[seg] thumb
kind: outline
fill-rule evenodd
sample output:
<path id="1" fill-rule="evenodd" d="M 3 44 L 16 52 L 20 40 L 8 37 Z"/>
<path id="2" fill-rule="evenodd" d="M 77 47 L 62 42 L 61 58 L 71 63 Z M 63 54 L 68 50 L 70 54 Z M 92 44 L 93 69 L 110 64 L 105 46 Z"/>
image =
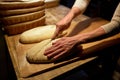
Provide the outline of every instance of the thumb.
<path id="1" fill-rule="evenodd" d="M 60 33 L 60 29 L 57 27 L 55 31 L 53 37 L 52 35 L 52 40 L 56 38 Z"/>

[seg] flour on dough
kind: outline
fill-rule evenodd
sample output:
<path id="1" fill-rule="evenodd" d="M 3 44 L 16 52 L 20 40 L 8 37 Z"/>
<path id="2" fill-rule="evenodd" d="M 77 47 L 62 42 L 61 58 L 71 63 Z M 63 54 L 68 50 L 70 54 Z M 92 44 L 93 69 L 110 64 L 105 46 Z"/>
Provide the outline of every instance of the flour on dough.
<path id="1" fill-rule="evenodd" d="M 46 39 L 48 40 L 44 40 L 34 46 L 26 52 L 26 56 L 27 60 L 31 63 L 41 63 L 52 62 L 53 60 L 52 59 L 48 59 L 47 56 L 44 55 L 45 50 L 53 45 L 51 44 L 57 40 L 59 39 L 57 39 L 52 41 L 51 39 Z"/>
<path id="2" fill-rule="evenodd" d="M 20 35 L 20 39 L 19 39 L 21 43 L 33 43 L 40 42 L 40 41 L 52 38 L 53 35 L 56 29 L 56 25 L 45 25 L 47 26 L 42 26 L 31 29 L 24 32 Z M 62 36 L 66 34 L 68 32 L 64 31 L 61 35 Z"/>

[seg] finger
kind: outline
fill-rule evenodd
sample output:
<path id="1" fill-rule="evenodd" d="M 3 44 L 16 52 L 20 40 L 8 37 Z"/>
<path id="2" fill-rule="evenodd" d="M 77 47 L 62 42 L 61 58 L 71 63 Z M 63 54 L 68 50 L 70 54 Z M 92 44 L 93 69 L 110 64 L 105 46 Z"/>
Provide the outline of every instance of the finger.
<path id="1" fill-rule="evenodd" d="M 56 38 L 59 34 L 60 32 L 60 30 L 57 26 L 55 33 L 54 31 L 54 36 L 53 34 L 52 40 Z"/>
<path id="2" fill-rule="evenodd" d="M 59 45 L 60 45 L 63 40 L 61 39 L 60 39 L 56 41 L 51 44 L 55 47 Z"/>
<path id="3" fill-rule="evenodd" d="M 53 50 L 50 50 L 53 48 L 49 47 L 51 48 L 47 48 L 44 53 L 44 55 L 47 55 L 53 52 Z"/>
<path id="4" fill-rule="evenodd" d="M 56 32 L 55 30 L 53 37 L 52 36 L 52 40 L 56 38 L 58 36 L 59 32 L 59 28 L 56 28 Z"/>
<path id="5" fill-rule="evenodd" d="M 53 46 L 45 50 L 44 56 L 45 55 L 46 55 L 50 54 L 58 49 L 62 48 L 59 46 L 61 45 L 57 46 L 54 46 L 53 44 Z"/>
<path id="6" fill-rule="evenodd" d="M 55 56 L 60 54 L 63 50 L 61 47 L 60 49 L 58 49 L 50 54 L 47 55 L 48 58 L 51 58 Z"/>
<path id="7" fill-rule="evenodd" d="M 57 59 L 58 59 L 62 56 L 68 51 L 66 50 L 63 51 L 57 55 L 56 55 L 52 58 L 56 60 Z"/>

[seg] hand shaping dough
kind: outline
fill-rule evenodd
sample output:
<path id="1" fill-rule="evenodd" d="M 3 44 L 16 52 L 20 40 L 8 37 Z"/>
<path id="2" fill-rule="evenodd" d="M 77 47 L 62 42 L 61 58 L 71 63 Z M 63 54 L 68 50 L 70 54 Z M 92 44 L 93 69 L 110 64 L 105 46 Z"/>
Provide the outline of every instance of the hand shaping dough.
<path id="1" fill-rule="evenodd" d="M 24 32 L 20 35 L 20 39 L 19 39 L 21 43 L 32 43 L 39 42 L 46 39 L 50 39 L 53 35 L 55 31 L 56 27 L 55 25 L 48 25 L 46 26 L 42 26 L 35 28 L 29 30 Z M 59 36 L 62 36 L 66 34 L 66 32 L 64 32 Z"/>
<path id="2" fill-rule="evenodd" d="M 44 55 L 45 50 L 50 47 L 51 47 L 53 42 L 57 40 L 59 39 L 57 39 L 52 41 L 51 39 L 47 39 L 47 40 L 42 41 L 36 45 L 34 46 L 26 52 L 26 56 L 27 60 L 31 63 L 46 63 L 54 61 L 52 60 L 54 59 L 48 59 L 47 56 Z"/>
<path id="3" fill-rule="evenodd" d="M 50 58 L 48 58 L 48 57 L 44 55 L 45 50 L 52 46 L 52 43 L 55 42 L 61 38 L 57 38 L 59 39 L 52 40 L 50 39 L 44 40 L 34 46 L 25 53 L 26 55 L 27 61 L 31 63 L 48 63 L 56 61 L 56 59 Z M 67 52 L 67 53 L 63 55 L 58 59 L 57 60 L 64 58 L 70 55 L 76 51 L 75 49 L 74 51 L 74 46 L 72 49 Z"/>

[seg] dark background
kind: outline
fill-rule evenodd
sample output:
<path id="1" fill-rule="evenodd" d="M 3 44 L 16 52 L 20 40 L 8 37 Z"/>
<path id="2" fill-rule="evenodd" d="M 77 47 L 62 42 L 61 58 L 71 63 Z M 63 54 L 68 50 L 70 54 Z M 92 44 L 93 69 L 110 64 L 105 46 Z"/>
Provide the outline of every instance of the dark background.
<path id="1" fill-rule="evenodd" d="M 83 13 L 86 15 L 92 17 L 101 17 L 108 20 L 112 20 L 111 19 L 116 8 L 119 2 L 119 0 L 91 0 L 91 1 L 88 6 L 85 12 Z M 75 1 L 76 0 L 60 0 L 60 4 L 64 5 L 70 8 L 71 8 Z"/>

